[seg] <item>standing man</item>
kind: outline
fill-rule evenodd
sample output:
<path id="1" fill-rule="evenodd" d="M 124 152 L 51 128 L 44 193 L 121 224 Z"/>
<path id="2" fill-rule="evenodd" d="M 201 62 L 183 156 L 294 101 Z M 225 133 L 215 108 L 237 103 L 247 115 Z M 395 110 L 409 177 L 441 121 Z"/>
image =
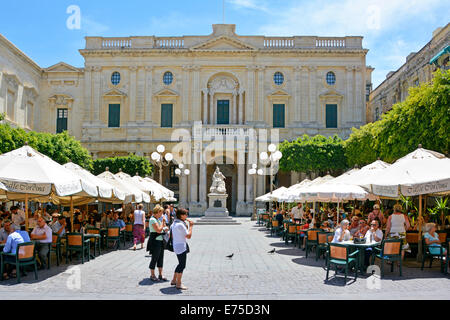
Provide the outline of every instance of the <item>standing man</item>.
<path id="1" fill-rule="evenodd" d="M 380 206 L 377 204 L 376 203 L 373 207 L 373 211 L 369 214 L 367 222 L 369 226 L 370 224 L 371 226 L 371 221 L 376 220 L 374 219 L 378 218 L 380 223 L 381 223 L 381 227 L 384 224 L 385 220 L 384 216 L 380 209 Z"/>
<path id="2" fill-rule="evenodd" d="M 298 203 L 297 206 L 292 209 L 292 215 L 295 222 L 300 221 L 300 223 L 304 223 L 303 222 L 304 211 L 302 207 L 302 203 Z"/>
<path id="3" fill-rule="evenodd" d="M 43 269 L 47 266 L 45 265 L 52 240 L 52 229 L 47 225 L 42 217 L 39 217 L 38 219 L 36 228 L 34 228 L 31 234 L 31 240 L 37 240 L 36 246 L 41 264 L 40 269 Z"/>
<path id="4" fill-rule="evenodd" d="M 16 230 L 20 230 L 20 229 L 23 224 L 24 227 L 25 223 L 25 213 L 16 206 L 11 206 L 10 209 L 11 215 L 11 219 L 14 225 Z"/>

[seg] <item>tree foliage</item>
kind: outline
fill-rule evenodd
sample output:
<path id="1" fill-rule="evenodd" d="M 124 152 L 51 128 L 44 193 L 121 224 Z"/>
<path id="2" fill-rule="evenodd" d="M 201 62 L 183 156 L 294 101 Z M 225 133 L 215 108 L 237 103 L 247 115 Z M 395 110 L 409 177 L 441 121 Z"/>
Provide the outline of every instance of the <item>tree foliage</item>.
<path id="1" fill-rule="evenodd" d="M 143 177 L 151 174 L 152 170 L 152 166 L 149 160 L 142 156 L 138 156 L 134 154 L 130 154 L 132 155 L 121 157 L 115 157 L 100 159 L 95 160 L 93 164 L 93 174 L 97 175 L 105 171 L 107 166 L 112 173 L 118 173 L 120 168 L 124 172 L 132 176 L 138 173 L 138 175 Z"/>
<path id="2" fill-rule="evenodd" d="M 439 70 L 435 74 L 432 82 L 423 84 L 419 87 L 410 88 L 408 97 L 402 102 L 395 104 L 389 112 L 383 115 L 382 119 L 354 130 L 350 137 L 345 143 L 346 156 L 350 165 L 358 164 L 362 165 L 372 162 L 378 157 L 387 162 L 392 162 L 413 151 L 422 143 L 423 148 L 437 151 L 448 155 L 449 151 L 450 137 L 450 70 L 443 72 Z"/>
<path id="3" fill-rule="evenodd" d="M 0 124 L 0 153 L 6 153 L 21 147 L 26 143 L 33 148 L 57 162 L 61 164 L 64 164 L 68 162 L 73 162 L 89 170 L 92 170 L 92 158 L 87 149 L 84 148 L 78 140 L 68 134 L 67 131 L 58 134 L 40 133 L 32 131 L 28 132 L 20 128 L 13 128 L 8 124 Z"/>
<path id="4" fill-rule="evenodd" d="M 283 155 L 282 159 L 280 161 L 280 169 L 283 171 L 310 172 L 317 172 L 326 173 L 326 171 L 338 171 L 347 168 L 347 163 L 344 151 L 344 143 L 342 139 L 337 136 L 329 137 L 328 138 L 321 135 L 312 136 L 304 135 L 291 142 L 285 141 L 280 144 L 279 148 Z"/>

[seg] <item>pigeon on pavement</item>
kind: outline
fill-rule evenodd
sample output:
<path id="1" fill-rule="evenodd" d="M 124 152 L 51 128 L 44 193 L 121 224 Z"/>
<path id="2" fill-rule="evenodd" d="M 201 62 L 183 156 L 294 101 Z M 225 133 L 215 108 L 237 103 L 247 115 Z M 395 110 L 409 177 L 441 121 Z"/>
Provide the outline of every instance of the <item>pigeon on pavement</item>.
<path id="1" fill-rule="evenodd" d="M 233 253 L 230 255 L 226 256 L 226 257 L 231 259 L 233 257 L 234 253 Z"/>
<path id="2" fill-rule="evenodd" d="M 273 252 L 274 254 L 276 249 L 274 247 L 274 249 L 268 252 L 269 253 L 273 254 Z"/>

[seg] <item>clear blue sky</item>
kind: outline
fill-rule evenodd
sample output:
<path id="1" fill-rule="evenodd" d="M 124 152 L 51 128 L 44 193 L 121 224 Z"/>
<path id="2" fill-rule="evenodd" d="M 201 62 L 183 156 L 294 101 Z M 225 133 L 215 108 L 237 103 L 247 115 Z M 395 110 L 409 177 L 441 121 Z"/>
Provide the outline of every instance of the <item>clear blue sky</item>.
<path id="1" fill-rule="evenodd" d="M 80 67 L 84 62 L 77 49 L 84 48 L 84 36 L 111 36 L 154 35 L 158 36 L 205 35 L 211 33 L 211 23 L 222 23 L 222 0 L 130 0 L 126 1 L 82 0 L 42 0 L 38 1 L 24 0 L 22 1 L 2 1 L 1 9 L 0 32 L 42 67 L 47 67 L 61 61 Z M 238 35 L 278 35 L 282 36 L 303 35 L 335 36 L 358 35 L 364 36 L 364 47 L 370 50 L 367 57 L 367 64 L 376 68 L 373 74 L 374 87 L 381 83 L 388 72 L 401 66 L 410 52 L 417 51 L 430 40 L 433 30 L 448 23 L 450 19 L 448 1 L 441 0 L 225 0 L 225 23 L 235 23 Z M 65 12 L 70 5 L 77 5 L 81 10 L 81 30 L 70 30 L 65 26 L 69 15 Z"/>

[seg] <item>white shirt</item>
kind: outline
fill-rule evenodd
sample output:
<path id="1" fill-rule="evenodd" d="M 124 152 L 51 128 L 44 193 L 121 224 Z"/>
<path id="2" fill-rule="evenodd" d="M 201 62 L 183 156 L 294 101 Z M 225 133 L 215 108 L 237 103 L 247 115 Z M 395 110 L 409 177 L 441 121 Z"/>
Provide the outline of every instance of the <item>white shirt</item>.
<path id="1" fill-rule="evenodd" d="M 303 207 L 299 208 L 298 207 L 294 207 L 293 209 L 292 207 L 292 213 L 294 217 L 294 219 L 303 219 L 304 212 Z"/>
<path id="2" fill-rule="evenodd" d="M 143 225 L 143 221 L 145 214 L 145 212 L 140 210 L 135 210 L 134 213 L 134 224 L 137 225 L 135 224 Z"/>
<path id="3" fill-rule="evenodd" d="M 375 237 L 374 238 L 373 234 L 381 241 L 383 238 L 383 232 L 379 229 L 376 230 L 374 234 L 371 229 L 367 231 L 365 236 L 366 242 L 376 242 Z"/>
<path id="4" fill-rule="evenodd" d="M 173 242 L 174 253 L 178 255 L 186 251 L 187 247 L 186 245 L 187 241 L 186 237 L 188 233 L 188 229 L 183 221 L 179 220 L 175 220 L 171 227 Z"/>
<path id="5" fill-rule="evenodd" d="M 391 226 L 390 233 L 402 233 L 406 232 L 405 225 L 405 216 L 402 214 L 392 214 L 391 217 Z"/>
<path id="6" fill-rule="evenodd" d="M 333 237 L 332 243 L 337 243 L 341 242 L 339 240 L 341 236 L 342 232 L 342 228 L 339 227 L 335 232 L 334 239 Z M 349 241 L 351 236 L 349 230 L 345 230 L 344 236 L 342 241 Z"/>
<path id="7" fill-rule="evenodd" d="M 51 243 L 52 241 L 52 230 L 46 223 L 43 228 L 40 228 L 37 224 L 36 228 L 34 228 L 31 234 L 41 236 L 45 234 L 46 236 L 47 237 L 43 240 L 37 240 L 41 243 Z"/>

